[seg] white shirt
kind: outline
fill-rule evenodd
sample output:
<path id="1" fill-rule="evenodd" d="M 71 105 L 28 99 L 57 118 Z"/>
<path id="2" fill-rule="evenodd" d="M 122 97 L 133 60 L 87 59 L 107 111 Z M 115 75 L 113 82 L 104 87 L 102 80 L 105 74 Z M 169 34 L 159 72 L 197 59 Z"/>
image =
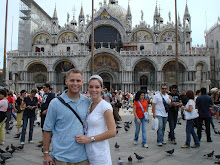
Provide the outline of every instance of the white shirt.
<path id="1" fill-rule="evenodd" d="M 192 104 L 193 109 L 195 109 L 195 101 L 191 99 L 189 99 L 189 101 L 187 103 L 185 107 L 188 109 L 190 104 L 191 106 Z"/>
<path id="2" fill-rule="evenodd" d="M 167 117 L 168 115 L 165 110 L 164 104 L 163 103 L 162 96 L 163 96 L 163 97 L 167 103 L 168 104 L 170 104 L 171 100 L 169 99 L 169 95 L 167 94 L 163 95 L 163 93 L 162 95 L 161 97 L 161 93 L 157 93 L 153 98 L 153 103 L 155 103 L 155 114 L 158 116 Z"/>
<path id="3" fill-rule="evenodd" d="M 88 125 L 87 136 L 88 137 L 95 136 L 103 133 L 108 130 L 104 116 L 104 112 L 107 110 L 109 110 L 113 111 L 112 107 L 109 103 L 104 100 L 103 100 L 101 101 L 100 101 L 93 111 L 89 114 L 86 120 Z M 86 143 L 86 151 L 89 162 L 90 165 L 112 165 L 110 150 L 108 139 L 103 141 L 88 143 Z"/>

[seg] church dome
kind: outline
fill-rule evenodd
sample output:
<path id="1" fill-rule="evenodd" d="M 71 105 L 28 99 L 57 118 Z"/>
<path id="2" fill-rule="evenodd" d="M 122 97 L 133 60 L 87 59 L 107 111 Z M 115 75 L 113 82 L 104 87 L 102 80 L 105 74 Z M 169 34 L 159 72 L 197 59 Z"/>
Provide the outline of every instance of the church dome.
<path id="1" fill-rule="evenodd" d="M 77 25 L 77 22 L 74 17 L 73 19 L 70 23 L 70 24 L 75 25 Z"/>
<path id="2" fill-rule="evenodd" d="M 119 5 L 117 4 L 119 3 L 115 3 L 113 4 L 109 3 L 107 9 L 107 10 L 112 16 L 121 17 L 125 17 L 126 15 L 126 10 L 122 7 Z"/>

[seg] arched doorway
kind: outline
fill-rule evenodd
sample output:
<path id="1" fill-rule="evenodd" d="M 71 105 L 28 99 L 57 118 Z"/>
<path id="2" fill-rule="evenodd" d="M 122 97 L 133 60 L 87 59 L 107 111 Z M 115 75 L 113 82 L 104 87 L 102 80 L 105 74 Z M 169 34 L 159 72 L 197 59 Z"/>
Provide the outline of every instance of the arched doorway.
<path id="1" fill-rule="evenodd" d="M 134 87 L 135 91 L 137 91 L 141 89 L 147 91 L 147 89 L 152 90 L 156 89 L 155 88 L 156 82 L 155 84 L 156 79 L 155 72 L 155 68 L 152 63 L 146 60 L 143 60 L 139 62 L 135 65 L 134 72 L 134 77 L 133 75 L 134 81 Z"/>
<path id="2" fill-rule="evenodd" d="M 47 70 L 46 66 L 40 63 L 35 63 L 31 64 L 28 68 L 27 71 L 28 77 L 27 75 L 27 80 L 31 82 L 34 82 L 33 86 L 31 87 L 30 88 L 42 86 L 43 84 L 47 82 Z"/>
<path id="3" fill-rule="evenodd" d="M 172 85 L 176 84 L 176 78 L 177 80 L 176 71 L 175 61 L 169 61 L 171 62 L 166 63 L 163 68 L 162 70 L 163 74 L 163 82 L 168 86 L 172 86 Z M 178 75 L 179 78 L 178 82 L 181 83 L 185 81 L 185 70 L 186 70 L 182 63 L 178 62 L 179 68 L 178 70 L 179 76 Z M 179 87 L 179 90 L 182 90 L 182 87 Z"/>
<path id="4" fill-rule="evenodd" d="M 103 80 L 103 84 L 104 86 L 103 87 L 108 89 L 109 92 L 112 88 L 112 84 L 113 80 L 110 74 L 106 73 L 101 73 L 100 76 L 101 76 Z"/>
<path id="5" fill-rule="evenodd" d="M 67 61 L 62 61 L 58 63 L 55 68 L 55 76 L 57 91 L 62 91 L 66 89 L 67 88 L 65 82 L 65 78 L 66 72 L 67 72 L 71 69 L 75 68 L 73 64 L 71 62 Z"/>

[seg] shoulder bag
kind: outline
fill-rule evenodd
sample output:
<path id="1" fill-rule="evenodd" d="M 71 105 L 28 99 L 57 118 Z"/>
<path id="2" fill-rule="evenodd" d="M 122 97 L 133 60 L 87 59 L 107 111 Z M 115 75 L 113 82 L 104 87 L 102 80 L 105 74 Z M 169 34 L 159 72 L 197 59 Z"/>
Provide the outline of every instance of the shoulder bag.
<path id="1" fill-rule="evenodd" d="M 194 109 L 190 112 L 184 110 L 185 118 L 187 120 L 191 120 L 199 117 L 198 110 L 194 108 L 192 108 Z"/>
<path id="2" fill-rule="evenodd" d="M 168 112 L 170 108 L 169 105 L 169 103 L 168 105 L 161 93 L 160 94 L 162 98 L 164 107 L 165 107 L 165 111 Z"/>
<path id="3" fill-rule="evenodd" d="M 138 103 L 139 103 L 144 114 L 144 117 L 147 122 L 149 119 L 149 117 L 148 112 L 145 112 L 141 103 L 140 102 L 139 100 Z"/>
<path id="4" fill-rule="evenodd" d="M 80 117 L 79 116 L 71 106 L 67 103 L 60 97 L 57 97 L 60 101 L 72 111 L 81 123 L 83 126 L 84 128 L 84 125 Z"/>

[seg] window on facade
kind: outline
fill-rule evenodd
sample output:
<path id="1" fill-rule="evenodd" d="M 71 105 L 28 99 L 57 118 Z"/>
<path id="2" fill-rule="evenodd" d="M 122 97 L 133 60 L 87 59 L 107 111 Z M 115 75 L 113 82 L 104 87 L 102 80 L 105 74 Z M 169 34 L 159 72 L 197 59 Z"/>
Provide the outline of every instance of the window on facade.
<path id="1" fill-rule="evenodd" d="M 172 46 L 170 44 L 168 47 L 168 50 L 172 50 Z"/>
<path id="2" fill-rule="evenodd" d="M 41 52 L 44 52 L 44 47 L 41 47 Z"/>
<path id="3" fill-rule="evenodd" d="M 144 50 L 144 46 L 142 44 L 140 47 L 140 50 Z"/>
<path id="4" fill-rule="evenodd" d="M 13 73 L 9 72 L 9 80 L 12 80 L 12 74 Z"/>
<path id="5" fill-rule="evenodd" d="M 67 52 L 70 52 L 70 47 L 67 47 Z"/>
<path id="6" fill-rule="evenodd" d="M 219 52 L 219 45 L 218 41 L 216 41 L 216 45 L 217 55 Z"/>

